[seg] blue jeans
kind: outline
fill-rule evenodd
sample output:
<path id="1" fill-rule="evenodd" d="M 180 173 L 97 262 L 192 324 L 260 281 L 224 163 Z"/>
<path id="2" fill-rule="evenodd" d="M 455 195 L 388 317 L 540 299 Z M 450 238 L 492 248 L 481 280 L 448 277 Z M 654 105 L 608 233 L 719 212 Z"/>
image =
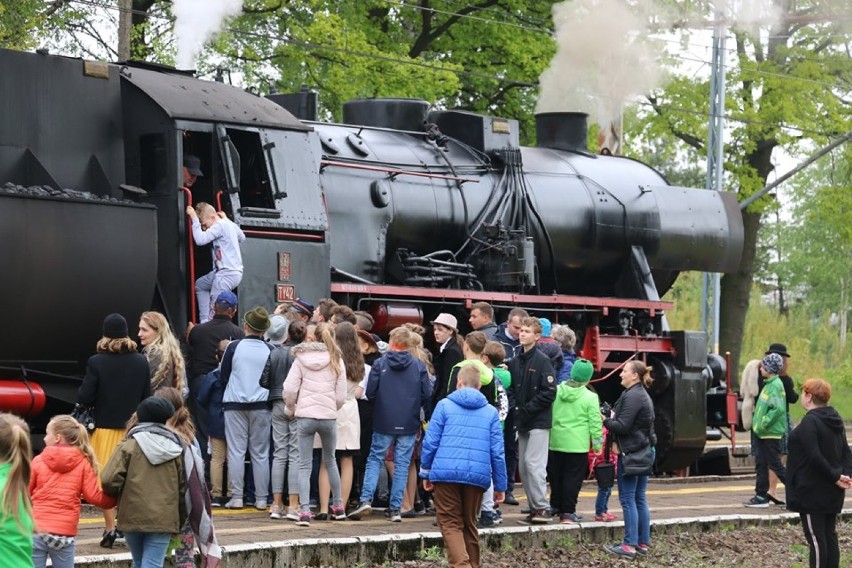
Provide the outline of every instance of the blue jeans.
<path id="1" fill-rule="evenodd" d="M 379 473 L 386 454 L 391 444 L 394 443 L 394 470 L 390 498 L 390 508 L 397 510 L 401 508 L 402 500 L 408 477 L 408 471 L 417 434 L 399 435 L 388 435 L 374 432 L 370 452 L 366 466 L 362 490 L 360 498 L 361 502 L 372 502 L 378 481 Z"/>
<path id="2" fill-rule="evenodd" d="M 605 488 L 599 487 L 598 488 L 597 496 L 595 502 L 595 515 L 598 516 L 602 515 L 604 513 L 608 512 L 608 505 L 609 501 L 612 491 L 612 487 Z"/>
<path id="3" fill-rule="evenodd" d="M 33 534 L 33 552 L 32 557 L 34 568 L 44 568 L 48 557 L 51 559 L 53 568 L 73 568 L 74 564 L 75 548 L 75 544 L 73 543 L 59 550 L 48 547 L 39 534 Z"/>
<path id="4" fill-rule="evenodd" d="M 125 532 L 126 541 L 131 553 L 133 561 L 133 568 L 163 568 L 165 557 L 168 546 L 172 536 L 170 533 Z"/>
<path id="5" fill-rule="evenodd" d="M 625 531 L 623 544 L 636 547 L 639 544 L 650 545 L 650 512 L 646 498 L 646 491 L 649 477 L 645 475 L 637 476 L 623 476 L 623 469 L 619 460 L 618 475 L 619 498 L 623 512 Z"/>

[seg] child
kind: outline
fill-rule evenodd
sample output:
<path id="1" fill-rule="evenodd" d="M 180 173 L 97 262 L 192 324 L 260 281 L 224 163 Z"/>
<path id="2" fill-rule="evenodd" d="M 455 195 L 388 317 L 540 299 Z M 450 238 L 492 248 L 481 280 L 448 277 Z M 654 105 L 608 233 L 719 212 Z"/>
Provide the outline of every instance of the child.
<path id="1" fill-rule="evenodd" d="M 497 411 L 480 391 L 480 371 L 472 365 L 460 369 L 456 390 L 438 403 L 425 433 L 420 475 L 424 480 L 424 490 L 434 490 L 437 521 L 445 540 L 450 566 L 479 566 L 479 539 L 476 525 L 483 495 L 493 481 L 495 503 L 502 502 L 507 484 L 502 432 Z"/>
<path id="2" fill-rule="evenodd" d="M 139 404 L 135 414 L 138 424 L 130 429 L 100 474 L 103 490 L 106 494 L 118 499 L 122 513 L 120 524 L 136 566 L 162 566 L 172 534 L 179 533 L 187 517 L 185 500 L 186 480 L 182 443 L 179 437 L 164 425 L 176 411 L 172 403 L 160 397 L 148 397 Z"/>
<path id="3" fill-rule="evenodd" d="M 55 568 L 74 567 L 75 544 L 81 509 L 80 494 L 89 503 L 103 509 L 110 509 L 116 506 L 115 500 L 105 495 L 101 489 L 97 474 L 97 464 L 85 427 L 68 415 L 56 415 L 48 423 L 44 440 L 46 446 L 43 452 L 33 460 L 29 491 L 32 501 L 36 532 L 33 536 L 33 563 L 36 568 L 43 568 L 49 556 Z"/>
<path id="4" fill-rule="evenodd" d="M 588 453 L 590 449 L 600 450 L 603 442 L 602 423 L 598 395 L 587 387 L 594 372 L 592 363 L 584 359 L 578 359 L 572 367 L 570 380 L 558 386 L 552 412 L 552 428 L 549 442 L 550 456 L 548 465 L 551 484 L 551 503 L 554 511 L 560 513 L 560 522 L 564 524 L 579 522 L 582 518 L 576 511 L 578 496 L 588 469 Z"/>
<path id="5" fill-rule="evenodd" d="M 595 521 L 600 522 L 611 522 L 617 520 L 617 515 L 613 514 L 608 511 L 608 504 L 612 493 L 613 483 L 609 483 L 604 486 L 599 481 L 597 495 L 595 503 Z M 615 469 L 617 466 L 617 456 L 611 453 L 610 448 L 611 441 L 609 438 L 607 429 L 603 427 L 604 451 L 596 451 L 593 447 L 589 452 L 589 469 L 592 480 L 595 478 L 595 465 L 602 463 L 612 463 Z M 608 410 L 603 418 L 613 418 L 611 410 Z M 613 472 L 613 481 L 615 476 L 616 468 Z"/>
<path id="6" fill-rule="evenodd" d="M 206 414 L 206 424 L 210 447 L 210 476 L 212 488 L 212 507 L 223 507 L 228 500 L 224 486 L 224 474 L 227 455 L 227 447 L 225 436 L 223 401 L 224 389 L 219 379 L 221 374 L 221 365 L 204 376 L 200 383 L 197 395 L 197 402 Z M 219 363 L 230 341 L 224 339 L 218 343 L 215 360 Z"/>
<path id="7" fill-rule="evenodd" d="M 32 508 L 27 489 L 30 480 L 31 464 L 31 446 L 29 428 L 23 420 L 9 413 L 0 413 L 0 492 L 2 492 L 0 524 L 0 548 L 3 552 L 3 564 L 10 566 L 27 566 L 32 564 L 33 544 L 32 536 L 33 532 Z"/>

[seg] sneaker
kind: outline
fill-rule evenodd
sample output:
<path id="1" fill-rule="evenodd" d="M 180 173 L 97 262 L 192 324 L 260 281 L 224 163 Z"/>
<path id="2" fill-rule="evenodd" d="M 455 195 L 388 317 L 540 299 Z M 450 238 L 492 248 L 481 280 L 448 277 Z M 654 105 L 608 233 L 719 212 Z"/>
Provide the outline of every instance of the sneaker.
<path id="1" fill-rule="evenodd" d="M 330 506 L 330 517 L 336 520 L 345 520 L 346 518 L 345 508 L 342 505 Z"/>
<path id="2" fill-rule="evenodd" d="M 649 552 L 649 545 L 645 544 L 639 544 L 635 549 L 636 553 L 640 555 L 647 555 Z"/>
<path id="3" fill-rule="evenodd" d="M 414 509 L 412 509 L 401 513 L 401 518 L 415 518 L 419 515 L 418 514 Z"/>
<path id="4" fill-rule="evenodd" d="M 313 520 L 320 521 L 328 521 L 329 517 L 328 513 L 325 513 L 321 512 L 313 516 Z"/>
<path id="5" fill-rule="evenodd" d="M 634 559 L 638 553 L 636 551 L 624 544 L 606 544 L 602 546 L 606 551 L 612 554 L 630 559 Z"/>
<path id="6" fill-rule="evenodd" d="M 358 507 L 349 513 L 348 517 L 353 519 L 358 520 L 363 516 L 369 516 L 372 512 L 372 507 L 370 501 L 362 501 L 358 506 Z"/>
<path id="7" fill-rule="evenodd" d="M 310 526 L 311 521 L 313 517 L 309 511 L 304 512 L 300 512 L 299 517 L 295 524 L 298 526 L 306 526 L 304 527 Z"/>
<path id="8" fill-rule="evenodd" d="M 227 500 L 225 497 L 213 497 L 211 500 L 211 507 L 216 508 L 220 508 L 224 506 Z"/>
<path id="9" fill-rule="evenodd" d="M 227 509 L 243 509 L 244 507 L 243 500 L 236 498 L 232 498 L 223 506 Z"/>
<path id="10" fill-rule="evenodd" d="M 767 497 L 756 495 L 749 500 L 743 503 L 744 507 L 755 508 L 769 508 L 769 500 Z"/>
<path id="11" fill-rule="evenodd" d="M 521 508 L 520 512 L 523 514 L 529 515 L 531 512 L 531 508 L 528 506 L 526 507 Z"/>
<path id="12" fill-rule="evenodd" d="M 270 509 L 269 513 L 269 517 L 273 519 L 281 519 L 285 516 L 285 512 L 283 508 L 273 504 Z"/>
<path id="13" fill-rule="evenodd" d="M 496 526 L 494 518 L 489 512 L 483 511 L 480 515 L 477 524 L 477 528 L 492 528 Z"/>
<path id="14" fill-rule="evenodd" d="M 503 503 L 507 505 L 511 505 L 514 506 L 519 505 L 519 502 L 511 492 L 507 492 L 504 499 Z"/>
<path id="15" fill-rule="evenodd" d="M 599 515 L 595 515 L 595 522 L 611 522 L 617 519 L 617 515 L 607 512 L 605 512 Z"/>
<path id="16" fill-rule="evenodd" d="M 255 503 L 255 508 L 261 511 L 266 511 L 268 507 L 268 504 L 266 500 L 257 500 Z"/>
<path id="17" fill-rule="evenodd" d="M 399 509 L 390 509 L 389 514 L 389 520 L 392 522 L 401 522 L 402 518 L 401 513 Z"/>
<path id="18" fill-rule="evenodd" d="M 294 521 L 298 521 L 300 517 L 300 514 L 298 510 L 294 508 L 290 507 L 288 507 L 286 517 L 287 520 Z"/>
<path id="19" fill-rule="evenodd" d="M 533 511 L 528 515 L 518 521 L 521 524 L 546 524 L 551 522 L 551 517 L 547 509 L 541 509 L 539 510 Z"/>
<path id="20" fill-rule="evenodd" d="M 563 513 L 560 517 L 560 523 L 563 524 L 577 523 L 582 520 L 582 516 L 575 513 Z"/>

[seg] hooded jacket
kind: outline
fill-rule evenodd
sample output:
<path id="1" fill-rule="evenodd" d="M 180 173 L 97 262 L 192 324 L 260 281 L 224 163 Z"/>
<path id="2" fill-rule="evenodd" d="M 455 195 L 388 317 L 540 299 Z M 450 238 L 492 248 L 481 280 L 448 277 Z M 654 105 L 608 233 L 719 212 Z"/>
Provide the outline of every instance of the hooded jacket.
<path id="1" fill-rule="evenodd" d="M 417 433 L 421 426 L 420 415 L 421 407 L 427 416 L 431 414 L 431 400 L 432 388 L 428 373 L 423 363 L 406 351 L 391 351 L 373 363 L 370 372 L 366 392 L 367 398 L 374 403 L 373 412 L 373 431 L 384 435 L 411 435 Z"/>
<path id="2" fill-rule="evenodd" d="M 521 353 L 522 350 L 519 338 L 514 338 L 509 335 L 507 331 L 507 323 L 503 323 L 499 325 L 493 340 L 499 342 L 504 347 L 505 353 L 504 363 L 508 363 L 512 359 Z"/>
<path id="3" fill-rule="evenodd" d="M 780 439 L 787 430 L 787 408 L 784 388 L 781 379 L 777 376 L 768 377 L 757 399 L 753 420 L 752 430 L 757 437 L 763 439 Z"/>
<path id="4" fill-rule="evenodd" d="M 503 435 L 497 412 L 488 402 L 483 394 L 472 388 L 462 388 L 452 393 L 437 405 L 425 434 L 422 445 L 420 477 L 428 479 L 432 482 L 460 483 L 487 489 L 493 479 L 495 491 L 506 491 L 507 485 Z"/>
<path id="5" fill-rule="evenodd" d="M 293 412 L 296 418 L 336 419 L 338 410 L 343 406 L 346 398 L 346 373 L 343 359 L 338 360 L 339 372 L 334 374 L 330 366 L 331 359 L 327 347 L 322 342 L 307 342 L 293 347 L 291 351 L 295 357 L 283 386 L 284 399 L 289 412 Z"/>
<path id="6" fill-rule="evenodd" d="M 87 502 L 103 509 L 108 509 L 116 506 L 116 500 L 103 493 L 96 473 L 90 462 L 78 448 L 68 445 L 55 445 L 47 447 L 33 459 L 29 490 L 33 505 L 32 509 L 36 532 L 67 536 L 77 536 L 81 507 L 80 497 L 81 493 Z"/>
<path id="7" fill-rule="evenodd" d="M 538 340 L 536 345 L 541 352 L 548 356 L 555 371 L 561 370 L 564 360 L 564 355 L 560 344 L 550 337 L 543 337 Z"/>
<path id="8" fill-rule="evenodd" d="M 224 392 L 224 388 L 220 380 L 221 368 L 216 368 L 205 375 L 199 382 L 196 400 L 201 408 L 206 414 L 206 421 L 205 425 L 207 434 L 212 437 L 221 440 L 225 440 L 224 411 L 223 398 Z"/>
<path id="9" fill-rule="evenodd" d="M 557 368 L 557 384 L 560 384 L 566 381 L 570 380 L 570 376 L 573 365 L 577 358 L 576 354 L 573 350 L 567 351 L 562 349 L 563 361 L 560 367 Z"/>
<path id="10" fill-rule="evenodd" d="M 220 380 L 225 387 L 223 401 L 225 410 L 261 410 L 269 408 L 268 398 L 270 392 L 260 384 L 271 370 L 270 353 L 273 348 L 260 337 L 256 336 L 248 336 L 243 339 L 234 341 L 229 344 L 222 358 Z"/>
<path id="11" fill-rule="evenodd" d="M 587 388 L 585 383 L 582 384 L 570 381 L 560 385 L 557 389 L 556 398 L 553 405 L 553 415 L 549 446 L 550 450 L 566 453 L 588 453 L 591 448 L 598 452 L 602 447 L 603 439 L 602 423 L 603 424 L 598 395 Z"/>
<path id="12" fill-rule="evenodd" d="M 273 402 L 283 399 L 283 384 L 287 377 L 294 360 L 294 356 L 291 351 L 293 347 L 286 345 L 277 345 L 272 350 L 270 356 L 270 372 L 263 375 L 260 381 L 260 386 L 269 389 L 268 401 Z"/>
<path id="13" fill-rule="evenodd" d="M 141 423 L 129 432 L 128 437 L 121 442 L 100 475 L 104 493 L 118 499 L 121 515 L 118 526 L 122 531 L 141 532 L 179 533 L 186 519 L 186 508 L 184 498 L 186 487 L 186 477 L 183 459 L 183 447 L 177 435 L 162 424 Z"/>
<path id="14" fill-rule="evenodd" d="M 840 513 L 844 503 L 845 491 L 834 484 L 842 474 L 852 475 L 852 456 L 847 441 L 843 419 L 832 406 L 813 408 L 804 417 L 799 425 L 791 432 L 788 442 L 787 478 L 786 486 L 787 508 L 795 512 L 825 514 Z"/>

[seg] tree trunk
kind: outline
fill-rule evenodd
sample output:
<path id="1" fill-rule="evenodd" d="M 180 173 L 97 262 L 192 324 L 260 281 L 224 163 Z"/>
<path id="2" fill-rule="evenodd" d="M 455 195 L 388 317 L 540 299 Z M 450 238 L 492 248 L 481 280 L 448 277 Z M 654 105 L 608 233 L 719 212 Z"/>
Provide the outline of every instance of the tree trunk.
<path id="1" fill-rule="evenodd" d="M 731 352 L 731 372 L 734 384 L 738 387 L 740 360 L 745 321 L 749 304 L 757 245 L 757 238 L 760 225 L 761 214 L 749 211 L 743 211 L 744 238 L 743 251 L 740 267 L 736 272 L 724 275 L 721 282 L 720 321 L 720 353 Z"/>
<path id="2" fill-rule="evenodd" d="M 130 60 L 130 53 L 132 13 L 132 0 L 119 0 L 118 29 L 118 37 L 117 60 L 122 62 Z"/>
<path id="3" fill-rule="evenodd" d="M 848 315 L 848 304 L 847 279 L 841 276 L 840 283 L 841 292 L 840 297 L 840 339 L 839 351 L 842 356 L 846 346 Z"/>

